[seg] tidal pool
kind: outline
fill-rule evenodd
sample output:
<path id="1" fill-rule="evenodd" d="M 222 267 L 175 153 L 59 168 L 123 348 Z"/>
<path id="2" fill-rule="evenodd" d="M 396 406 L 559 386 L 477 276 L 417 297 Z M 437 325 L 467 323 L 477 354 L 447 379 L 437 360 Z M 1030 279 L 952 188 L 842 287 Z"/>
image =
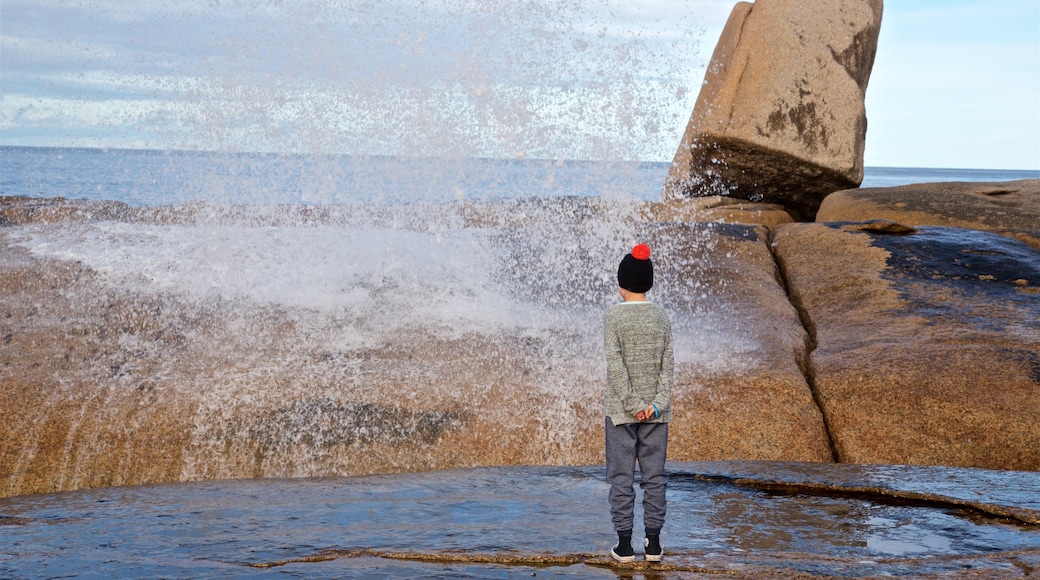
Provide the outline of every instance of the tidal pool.
<path id="1" fill-rule="evenodd" d="M 663 538 L 667 554 L 664 563 L 615 566 L 605 555 L 612 542 L 602 467 L 507 467 L 359 477 L 217 481 L 100 489 L 0 499 L 0 576 L 20 578 L 59 577 L 373 577 L 392 578 L 637 577 L 656 578 L 816 576 L 864 577 L 877 575 L 1026 577 L 1040 568 L 1040 474 L 932 467 L 839 465 L 759 462 L 670 463 L 669 512 Z"/>

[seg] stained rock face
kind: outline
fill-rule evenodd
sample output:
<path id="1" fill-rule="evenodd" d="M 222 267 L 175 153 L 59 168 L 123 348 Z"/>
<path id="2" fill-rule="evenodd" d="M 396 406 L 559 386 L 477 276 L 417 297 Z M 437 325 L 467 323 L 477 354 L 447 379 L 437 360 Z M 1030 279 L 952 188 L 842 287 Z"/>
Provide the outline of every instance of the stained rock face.
<path id="1" fill-rule="evenodd" d="M 780 226 L 774 244 L 793 301 L 800 309 L 817 346 L 811 355 L 811 380 L 831 434 L 838 461 L 858 463 L 926 464 L 1040 471 L 1040 311 L 1040 252 L 1022 242 L 997 234 L 950 227 L 900 227 L 888 221 L 862 224 L 792 224 Z"/>
<path id="2" fill-rule="evenodd" d="M 759 0 L 753 4 L 742 2 L 735 5 L 709 64 L 704 83 L 664 187 L 663 197 L 670 198 L 725 193 L 739 197 L 781 204 L 799 213 L 801 218 L 811 218 L 823 197 L 834 191 L 858 186 L 863 176 L 863 156 L 866 127 L 864 96 L 874 59 L 882 12 L 882 0 L 842 0 L 831 2 L 803 2 L 799 0 Z"/>
<path id="3" fill-rule="evenodd" d="M 933 225 L 958 227 L 993 232 L 1016 238 L 1040 250 L 1040 180 L 1022 180 L 1006 182 L 961 182 L 917 184 L 887 188 L 850 189 L 833 193 L 824 200 L 817 215 L 817 222 L 855 222 L 878 219 L 894 220 L 907 225 Z"/>

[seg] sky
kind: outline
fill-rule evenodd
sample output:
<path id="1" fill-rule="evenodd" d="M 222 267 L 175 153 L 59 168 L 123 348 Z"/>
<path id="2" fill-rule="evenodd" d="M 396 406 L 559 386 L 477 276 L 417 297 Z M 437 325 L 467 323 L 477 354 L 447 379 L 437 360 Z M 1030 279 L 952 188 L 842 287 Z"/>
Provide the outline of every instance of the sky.
<path id="1" fill-rule="evenodd" d="M 292 0 L 0 0 L 0 144 L 9 145 L 537 158 L 670 160 L 685 128 L 713 48 L 734 2 L 713 0 Z M 866 166 L 1040 170 L 1040 3 L 1036 0 L 889 0 L 885 5 L 877 53 L 866 96 L 868 127 L 865 157 Z"/>

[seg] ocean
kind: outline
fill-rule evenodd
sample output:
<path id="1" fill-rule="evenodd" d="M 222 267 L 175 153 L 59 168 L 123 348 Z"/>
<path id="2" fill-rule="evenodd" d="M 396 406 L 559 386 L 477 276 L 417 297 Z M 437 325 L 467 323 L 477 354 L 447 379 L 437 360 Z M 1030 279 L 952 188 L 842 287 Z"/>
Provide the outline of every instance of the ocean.
<path id="1" fill-rule="evenodd" d="M 14 196 L 122 201 L 134 206 L 158 206 L 192 202 L 223 204 L 389 204 L 423 202 L 477 201 L 568 196 L 599 197 L 610 199 L 657 200 L 669 165 L 665 162 L 424 158 L 356 156 L 248 154 L 137 150 L 6 147 L 0 147 L 0 195 Z M 916 183 L 955 181 L 985 182 L 1040 178 L 1040 171 L 1013 170 L 867 167 L 861 187 L 888 187 Z"/>

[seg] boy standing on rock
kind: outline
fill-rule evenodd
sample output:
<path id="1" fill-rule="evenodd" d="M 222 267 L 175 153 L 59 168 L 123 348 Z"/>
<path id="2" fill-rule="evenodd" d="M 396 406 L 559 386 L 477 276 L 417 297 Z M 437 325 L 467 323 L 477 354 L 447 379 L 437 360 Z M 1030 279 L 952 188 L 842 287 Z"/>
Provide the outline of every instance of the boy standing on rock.
<path id="1" fill-rule="evenodd" d="M 624 301 L 609 308 L 605 314 L 605 347 L 607 362 L 607 385 L 605 393 L 606 434 L 605 447 L 612 523 L 618 535 L 618 543 L 609 553 L 618 562 L 632 562 L 635 558 L 631 543 L 634 514 L 634 472 L 637 461 L 642 477 L 645 536 L 644 544 L 646 561 L 660 561 L 664 555 L 659 538 L 665 519 L 667 478 L 665 468 L 669 423 L 671 419 L 670 401 L 673 378 L 673 347 L 670 322 L 662 308 L 647 301 L 646 294 L 653 286 L 653 266 L 650 260 L 650 248 L 645 244 L 638 244 L 621 261 L 618 271 L 619 292 Z"/>

